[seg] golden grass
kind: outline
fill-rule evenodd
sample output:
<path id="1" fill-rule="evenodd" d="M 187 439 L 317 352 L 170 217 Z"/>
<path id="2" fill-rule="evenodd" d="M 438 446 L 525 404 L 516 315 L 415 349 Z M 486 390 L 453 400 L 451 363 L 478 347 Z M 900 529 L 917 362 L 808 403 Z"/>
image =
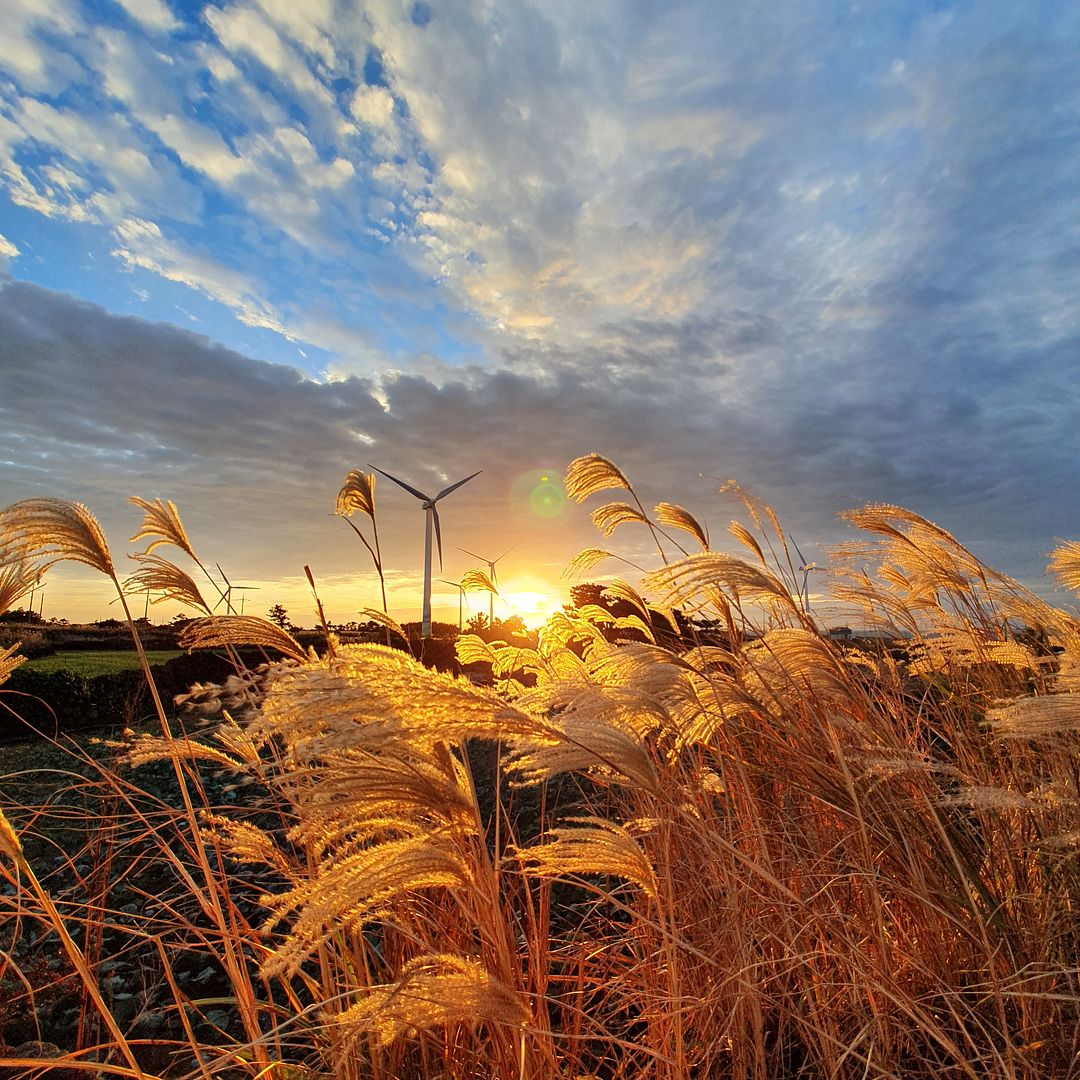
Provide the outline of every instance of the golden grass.
<path id="1" fill-rule="evenodd" d="M 650 518 L 623 471 L 592 454 L 571 464 L 566 490 L 579 499 L 619 487 L 631 500 L 599 514 L 601 529 L 637 522 L 650 530 L 662 563 L 645 582 L 652 604 L 624 581 L 607 590 L 629 615 L 594 605 L 553 616 L 533 649 L 463 636 L 459 658 L 493 665 L 494 689 L 428 670 L 397 649 L 333 643 L 317 656 L 265 621 L 225 616 L 193 623 L 191 643 L 259 644 L 283 655 L 216 696 L 241 710 L 200 736 L 174 734 L 162 710 L 162 736 L 127 741 L 126 763 L 98 773 L 113 848 L 134 845 L 165 880 L 132 926 L 109 908 L 111 862 L 103 861 L 93 898 L 55 901 L 32 872 L 12 822 L 33 835 L 29 811 L 0 819 L 0 850 L 14 894 L 7 919 L 57 929 L 82 980 L 102 1038 L 73 1047 L 68 1060 L 120 1075 L 152 1074 L 150 1050 L 114 1018 L 93 964 L 95 928 L 127 933 L 173 1004 L 175 1060 L 197 1059 L 192 1075 L 386 1080 L 431 1077 L 577 1078 L 981 1078 L 1017 1080 L 1080 1076 L 1080 922 L 1080 714 L 1075 703 L 1080 637 L 1077 621 L 981 563 L 946 531 L 899 507 L 870 506 L 847 516 L 868 537 L 838 553 L 834 588 L 876 621 L 906 633 L 892 648 L 864 652 L 829 641 L 801 605 L 789 542 L 771 508 L 733 484 L 750 520 L 730 528 L 751 559 L 709 549 L 709 537 L 688 510 L 661 502 Z M 81 510 L 50 505 L 49 527 L 34 534 L 26 508 L 0 512 L 0 545 L 25 559 L 85 558 L 96 534 Z M 231 1026 L 214 1030 L 173 969 L 191 952 L 211 959 L 229 988 Z M 136 781 L 157 760 L 172 765 L 184 812 L 170 815 Z M 197 561 L 174 506 L 143 503 L 156 535 Z M 338 506 L 373 515 L 373 494 L 351 473 Z M 211 802 L 210 774 L 227 771 L 234 805 Z M 182 578 L 147 560 L 134 585 Z M 1076 554 L 1068 544 L 1053 567 L 1069 583 Z M 688 556 L 665 528 L 692 535 L 703 551 Z M 672 607 L 705 616 L 680 634 Z M 584 569 L 608 554 L 592 548 L 573 564 Z"/>

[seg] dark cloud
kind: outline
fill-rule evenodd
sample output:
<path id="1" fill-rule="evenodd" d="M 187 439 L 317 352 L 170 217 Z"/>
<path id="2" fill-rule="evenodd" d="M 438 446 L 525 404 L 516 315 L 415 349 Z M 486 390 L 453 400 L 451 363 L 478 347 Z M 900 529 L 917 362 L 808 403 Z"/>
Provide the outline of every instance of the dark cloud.
<path id="1" fill-rule="evenodd" d="M 1007 570 L 1034 575 L 1054 536 L 1080 534 L 1080 512 L 1072 493 L 1078 438 L 1073 408 L 1053 377 L 1063 362 L 1059 353 L 1028 357 L 1031 391 L 1021 406 L 1011 386 L 958 389 L 946 373 L 936 384 L 928 364 L 914 377 L 879 367 L 841 385 L 771 378 L 749 393 L 727 377 L 688 377 L 678 366 L 678 338 L 655 349 L 657 372 L 616 376 L 599 367 L 588 380 L 557 365 L 547 375 L 468 369 L 440 384 L 406 373 L 377 384 L 361 378 L 319 383 L 294 370 L 245 358 L 187 331 L 108 314 L 98 307 L 24 283 L 9 282 L 0 292 L 0 470 L 5 502 L 40 493 L 85 500 L 101 514 L 113 535 L 122 537 L 134 520 L 122 501 L 129 494 L 170 497 L 179 502 L 194 531 L 250 576 L 292 573 L 306 561 L 338 575 L 357 562 L 353 539 L 328 516 L 344 471 L 370 461 L 427 488 L 483 467 L 485 473 L 445 514 L 455 537 L 465 543 L 531 532 L 531 558 L 561 562 L 594 537 L 580 509 L 553 525 L 515 521 L 507 497 L 515 477 L 533 467 L 561 470 L 574 455 L 595 449 L 616 459 L 637 482 L 645 500 L 680 500 L 720 529 L 734 508 L 714 498 L 716 481 L 734 475 L 772 500 L 804 544 L 837 538 L 834 510 L 869 499 L 904 503 L 1012 558 Z M 408 499 L 387 486 L 380 493 L 387 537 L 408 567 L 417 556 L 420 520 Z M 1014 565 L 1020 544 L 1030 545 L 1023 565 Z"/>

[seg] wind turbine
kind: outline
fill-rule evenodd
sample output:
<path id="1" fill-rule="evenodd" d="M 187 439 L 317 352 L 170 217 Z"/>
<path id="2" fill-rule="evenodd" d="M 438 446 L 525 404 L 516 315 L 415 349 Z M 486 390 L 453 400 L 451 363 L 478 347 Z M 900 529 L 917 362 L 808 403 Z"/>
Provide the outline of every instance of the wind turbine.
<path id="1" fill-rule="evenodd" d="M 463 600 L 465 592 L 465 586 L 460 582 L 456 582 L 446 579 L 439 579 L 444 583 L 453 586 L 459 590 L 459 633 L 463 628 Z"/>
<path id="2" fill-rule="evenodd" d="M 218 603 L 214 605 L 215 610 L 224 602 L 227 613 L 235 613 L 232 603 L 231 598 L 233 592 L 259 591 L 259 587 L 251 586 L 233 585 L 219 564 L 215 564 L 224 582 L 226 587 Z M 240 601 L 240 614 L 243 614 L 246 597 L 241 596 Z"/>
<path id="3" fill-rule="evenodd" d="M 425 494 L 416 488 L 369 463 L 369 467 L 400 486 L 420 500 L 422 509 L 426 512 L 425 537 L 425 556 L 422 619 L 422 637 L 426 639 L 431 635 L 431 563 L 432 529 L 434 528 L 441 569 L 442 559 L 441 530 L 436 503 L 471 480 L 483 470 L 480 470 L 455 483 L 444 488 L 433 497 Z"/>
<path id="4" fill-rule="evenodd" d="M 803 603 L 804 613 L 808 615 L 812 614 L 809 601 L 808 582 L 808 577 L 810 573 L 822 569 L 815 563 L 810 563 L 799 566 L 798 570 L 803 573 L 802 586 L 802 594 L 801 598 Z"/>
<path id="5" fill-rule="evenodd" d="M 489 571 L 489 577 L 493 585 L 498 585 L 495 564 L 521 545 L 519 541 L 510 547 L 494 560 L 487 559 L 482 556 L 463 548 L 457 549 L 482 562 L 487 564 Z M 494 593 L 489 593 L 489 627 L 493 624 L 494 600 Z"/>
<path id="6" fill-rule="evenodd" d="M 807 562 L 793 537 L 792 542 L 801 563 L 797 570 L 803 574 L 801 589 L 799 593 L 799 598 L 804 610 L 804 614 L 808 616 L 812 615 L 809 599 L 808 584 L 808 577 L 811 572 L 818 572 L 822 569 L 814 562 Z"/>

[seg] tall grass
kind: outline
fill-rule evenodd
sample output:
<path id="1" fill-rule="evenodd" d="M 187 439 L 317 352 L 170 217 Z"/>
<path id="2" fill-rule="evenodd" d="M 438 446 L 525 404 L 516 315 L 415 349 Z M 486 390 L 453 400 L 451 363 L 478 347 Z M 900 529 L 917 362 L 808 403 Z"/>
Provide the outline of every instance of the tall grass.
<path id="1" fill-rule="evenodd" d="M 801 603 L 791 545 L 772 509 L 735 486 L 747 517 L 729 530 L 744 555 L 713 549 L 708 533 L 686 509 L 662 502 L 650 513 L 624 472 L 595 454 L 570 464 L 566 491 L 582 501 L 608 489 L 626 493 L 592 512 L 605 538 L 626 526 L 648 529 L 659 559 L 640 592 L 623 581 L 608 586 L 623 615 L 596 604 L 552 617 L 534 649 L 461 637 L 460 659 L 492 664 L 492 689 L 435 672 L 387 646 L 328 644 L 318 656 L 263 619 L 205 615 L 187 629 L 189 645 L 259 645 L 282 658 L 192 695 L 188 703 L 218 717 L 196 738 L 159 710 L 160 735 L 127 738 L 116 768 L 101 767 L 94 780 L 109 821 L 92 881 L 56 900 L 33 872 L 14 823 L 0 818 L 0 853 L 13 894 L 4 910 L 12 926 L 36 921 L 56 930 L 97 1021 L 65 1060 L 120 1075 L 373 1078 L 463 1077 L 1002 1078 L 1080 1077 L 1079 923 L 1080 623 L 984 565 L 944 530 L 903 509 L 873 505 L 845 515 L 862 537 L 837 553 L 831 590 L 895 636 L 892 646 L 860 649 L 827 638 Z M 93 560 L 120 586 L 103 540 L 83 509 L 42 508 L 19 503 L 0 514 L 0 546 L 25 585 L 50 558 Z M 172 1019 L 169 1038 L 148 1042 L 116 1019 L 96 963 L 103 933 L 125 935 Z M 197 559 L 174 507 L 141 503 L 148 516 L 141 533 Z M 153 587 L 207 609 L 185 570 L 153 555 Z M 209 1002 L 192 995 L 180 975 L 189 956 L 207 957 L 222 987 Z M 180 814 L 137 782 L 161 761 L 173 771 Z M 1075 543 L 1056 552 L 1052 570 L 1071 588 L 1079 581 Z M 114 909 L 111 896 L 133 883 L 145 901 L 133 919 Z M 572 565 L 581 570 L 613 555 L 589 548 Z M 230 803 L 210 779 L 223 769 L 230 775 Z M 0 680 L 18 659 L 0 655 Z"/>

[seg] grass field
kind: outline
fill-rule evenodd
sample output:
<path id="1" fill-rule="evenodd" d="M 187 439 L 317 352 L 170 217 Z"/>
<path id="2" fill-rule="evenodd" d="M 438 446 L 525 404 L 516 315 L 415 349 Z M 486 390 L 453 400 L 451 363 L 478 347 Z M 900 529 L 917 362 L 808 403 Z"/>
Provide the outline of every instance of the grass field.
<path id="1" fill-rule="evenodd" d="M 132 650 L 80 650 L 58 651 L 53 655 L 25 661 L 26 668 L 46 673 L 68 671 L 85 678 L 139 669 L 138 653 Z M 162 664 L 184 654 L 181 650 L 156 650 L 146 653 L 151 664 Z"/>
<path id="2" fill-rule="evenodd" d="M 650 531 L 660 564 L 635 587 L 617 579 L 594 601 L 553 614 L 532 648 L 465 634 L 455 644 L 460 663 L 490 665 L 493 687 L 429 669 L 401 649 L 329 640 L 319 653 L 263 619 L 215 616 L 184 569 L 146 551 L 136 585 L 182 597 L 196 613 L 179 638 L 188 648 L 263 647 L 285 658 L 193 690 L 173 716 L 155 693 L 156 735 L 125 731 L 115 741 L 65 744 L 73 763 L 0 759 L 0 1034 L 0 1072 L 63 1066 L 155 1080 L 181 1076 L 257 1080 L 704 1080 L 1080 1080 L 1080 832 L 1080 621 L 984 564 L 943 529 L 905 509 L 876 503 L 842 515 L 860 537 L 835 553 L 829 591 L 904 645 L 872 652 L 833 641 L 808 609 L 786 535 L 771 508 L 732 484 L 750 522 L 729 527 L 742 556 L 715 547 L 688 510 L 663 502 L 650 515 L 617 465 L 591 454 L 570 463 L 564 486 L 573 500 L 612 490 L 627 493 L 592 512 L 602 534 L 625 522 Z M 31 499 L 0 512 L 0 546 L 28 554 L 6 574 L 9 597 L 38 578 L 32 557 L 65 556 L 98 567 L 124 595 L 99 525 L 81 505 Z M 174 505 L 136 500 L 146 514 L 139 537 L 175 548 L 200 567 Z M 1080 592 L 1080 542 L 1057 548 L 1049 567 L 1060 583 Z M 612 555 L 589 547 L 570 566 L 581 573 Z M 373 520 L 370 482 L 354 485 Z M 17 660 L 0 649 L 0 684 Z M 65 1055 L 51 1060 L 40 1048 L 42 1035 Z"/>

